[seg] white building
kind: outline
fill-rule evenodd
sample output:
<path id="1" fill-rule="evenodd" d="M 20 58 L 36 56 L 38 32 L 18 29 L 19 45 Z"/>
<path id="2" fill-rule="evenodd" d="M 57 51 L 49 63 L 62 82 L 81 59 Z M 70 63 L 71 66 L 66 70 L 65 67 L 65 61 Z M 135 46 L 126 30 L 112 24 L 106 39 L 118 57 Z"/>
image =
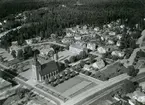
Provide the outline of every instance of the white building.
<path id="1" fill-rule="evenodd" d="M 97 48 L 97 51 L 102 54 L 106 53 L 107 52 L 106 48 L 100 46 L 100 47 Z"/>
<path id="2" fill-rule="evenodd" d="M 50 54 L 48 53 L 54 52 L 54 49 L 52 48 L 44 48 L 40 50 L 40 55 L 43 56 L 48 56 Z"/>
<path id="3" fill-rule="evenodd" d="M 94 50 L 92 51 L 96 50 L 97 45 L 95 44 L 97 43 L 88 43 L 87 45 L 87 49 Z"/>
<path id="4" fill-rule="evenodd" d="M 99 27 L 95 27 L 94 30 L 95 31 L 97 32 L 101 29 Z"/>
<path id="5" fill-rule="evenodd" d="M 98 60 L 94 63 L 92 65 L 93 68 L 100 69 L 106 66 L 105 65 L 105 64 L 103 60 L 101 59 Z"/>
<path id="6" fill-rule="evenodd" d="M 84 50 L 85 47 L 86 49 L 86 43 L 82 42 L 77 42 L 69 46 L 69 51 L 72 53 L 78 54 Z"/>
<path id="7" fill-rule="evenodd" d="M 122 35 L 120 34 L 116 36 L 118 40 L 119 38 L 119 41 L 122 37 Z"/>
<path id="8" fill-rule="evenodd" d="M 114 32 L 109 32 L 109 35 L 113 36 L 117 34 Z"/>
<path id="9" fill-rule="evenodd" d="M 10 50 L 10 54 L 13 52 L 11 51 L 15 51 L 16 52 L 16 56 L 17 56 L 19 51 L 22 50 L 23 50 L 21 46 L 16 45 L 12 45 L 9 49 Z"/>
<path id="10" fill-rule="evenodd" d="M 0 22 L 0 26 L 2 26 L 2 22 Z"/>
<path id="11" fill-rule="evenodd" d="M 117 41 L 116 46 L 120 47 L 121 46 L 121 42 L 119 41 Z"/>
<path id="12" fill-rule="evenodd" d="M 83 38 L 81 36 L 77 35 L 75 37 L 74 35 L 74 39 L 77 41 L 79 41 Z"/>
<path id="13" fill-rule="evenodd" d="M 31 45 L 33 42 L 33 40 L 31 39 L 27 39 L 29 40 L 25 40 L 27 45 Z"/>
<path id="14" fill-rule="evenodd" d="M 110 54 L 113 56 L 124 57 L 125 53 L 120 51 L 114 51 Z"/>
<path id="15" fill-rule="evenodd" d="M 109 39 L 107 43 L 111 45 L 115 44 L 114 43 L 114 41 L 110 39 Z"/>

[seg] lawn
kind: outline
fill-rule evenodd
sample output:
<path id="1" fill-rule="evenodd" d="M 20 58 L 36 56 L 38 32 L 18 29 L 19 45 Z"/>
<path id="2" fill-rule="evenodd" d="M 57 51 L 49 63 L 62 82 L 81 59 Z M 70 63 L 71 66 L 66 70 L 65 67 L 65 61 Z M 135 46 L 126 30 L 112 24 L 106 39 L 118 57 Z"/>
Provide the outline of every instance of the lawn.
<path id="1" fill-rule="evenodd" d="M 127 72 L 127 68 L 122 65 L 121 63 L 117 62 L 115 63 L 114 64 L 109 66 L 105 69 L 101 71 L 98 71 L 96 74 L 96 78 L 97 78 L 104 81 L 105 80 L 107 80 L 114 77 Z"/>

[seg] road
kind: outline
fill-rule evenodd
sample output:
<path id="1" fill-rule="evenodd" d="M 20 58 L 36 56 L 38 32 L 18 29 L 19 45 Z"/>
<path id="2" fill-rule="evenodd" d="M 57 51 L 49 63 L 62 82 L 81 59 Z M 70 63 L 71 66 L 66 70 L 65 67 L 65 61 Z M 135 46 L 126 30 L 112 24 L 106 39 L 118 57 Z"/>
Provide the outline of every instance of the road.
<path id="1" fill-rule="evenodd" d="M 86 102 L 98 95 L 98 94 L 101 90 L 103 93 L 104 90 L 108 90 L 109 87 L 110 89 L 114 87 L 114 85 L 119 84 L 121 84 L 119 83 L 125 80 L 130 78 L 131 77 L 126 74 L 123 74 L 118 76 L 114 78 L 113 78 L 108 81 L 106 81 L 103 83 L 97 86 L 94 86 L 96 87 L 89 89 L 91 90 L 86 91 L 81 94 L 80 94 L 77 96 L 67 101 L 64 105 L 83 105 L 84 103 L 85 102 Z M 104 96 L 103 94 L 102 98 Z"/>
<path id="2" fill-rule="evenodd" d="M 38 46 L 42 45 L 49 44 L 57 45 L 62 47 L 66 47 L 66 45 L 60 43 L 54 42 L 41 42 L 43 43 L 32 44 L 29 46 Z M 24 46 L 22 47 L 27 47 L 25 46 Z"/>
<path id="3" fill-rule="evenodd" d="M 37 92 L 42 95 L 46 97 L 50 100 L 55 101 L 53 102 L 57 104 L 55 105 L 61 105 L 63 102 L 60 100 L 58 99 L 57 101 L 56 97 L 53 96 L 49 94 L 41 89 L 27 83 L 27 82 L 20 78 L 15 76 L 16 75 L 11 74 L 6 71 L 2 69 L 0 69 L 1 71 L 14 78 L 14 80 L 27 87 L 28 88 L 35 90 Z"/>
<path id="4" fill-rule="evenodd" d="M 142 36 L 137 40 L 136 44 L 139 44 L 139 48 L 134 49 L 134 50 L 129 59 L 128 58 L 128 62 L 126 62 L 125 61 L 124 66 L 127 67 L 131 65 L 133 65 L 134 60 L 138 51 L 143 50 L 145 49 L 145 47 L 142 47 L 142 44 L 145 37 L 145 30 L 143 30 L 141 34 Z"/>
<path id="5" fill-rule="evenodd" d="M 4 32 L 0 33 L 0 38 L 4 36 L 10 32 L 13 31 L 21 29 L 23 27 L 27 26 L 28 27 L 32 25 L 29 23 L 26 24 L 24 24 L 15 28 L 8 30 Z M 36 22 L 32 24 L 37 24 L 37 22 Z"/>
<path id="6" fill-rule="evenodd" d="M 0 33 L 0 38 L 4 36 L 8 33 L 12 31 L 18 30 L 18 29 L 22 28 L 22 26 L 18 26 L 18 27 L 8 30 L 4 32 Z"/>

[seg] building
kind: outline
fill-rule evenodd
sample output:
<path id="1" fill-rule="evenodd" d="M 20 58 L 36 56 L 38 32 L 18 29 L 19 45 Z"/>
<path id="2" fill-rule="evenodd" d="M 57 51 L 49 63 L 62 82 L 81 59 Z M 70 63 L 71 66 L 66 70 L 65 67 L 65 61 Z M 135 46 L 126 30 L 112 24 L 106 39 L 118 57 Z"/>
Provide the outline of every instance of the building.
<path id="1" fill-rule="evenodd" d="M 22 50 L 23 50 L 21 46 L 16 45 L 12 45 L 9 49 L 10 50 L 10 54 L 12 54 L 12 51 L 15 51 L 16 52 L 16 56 L 17 56 L 19 51 Z"/>
<path id="2" fill-rule="evenodd" d="M 97 45 L 95 44 L 97 43 L 93 43 L 89 42 L 91 43 L 87 43 L 87 49 L 95 51 L 93 50 L 96 50 Z"/>
<path id="3" fill-rule="evenodd" d="M 92 67 L 97 69 L 101 69 L 101 68 L 105 67 L 105 63 L 102 59 L 98 59 L 95 63 L 92 64 Z"/>
<path id="4" fill-rule="evenodd" d="M 8 90 L 12 87 L 12 84 L 9 82 L 0 77 L 0 93 L 1 93 Z"/>
<path id="5" fill-rule="evenodd" d="M 114 51 L 110 54 L 113 56 L 124 57 L 125 53 L 120 51 Z"/>
<path id="6" fill-rule="evenodd" d="M 40 51 L 40 55 L 44 57 L 47 56 L 53 56 L 51 55 L 54 51 L 54 49 L 49 47 L 50 48 L 42 48 Z"/>
<path id="7" fill-rule="evenodd" d="M 107 41 L 108 44 L 113 45 L 114 43 L 114 41 L 110 39 Z"/>
<path id="8" fill-rule="evenodd" d="M 85 70 L 90 71 L 91 69 L 91 65 L 87 65 L 85 64 L 83 68 Z"/>
<path id="9" fill-rule="evenodd" d="M 25 40 L 25 41 L 27 45 L 31 45 L 33 43 L 40 42 L 41 41 L 41 37 L 38 37 L 30 39 Z"/>
<path id="10" fill-rule="evenodd" d="M 117 41 L 116 46 L 120 47 L 121 45 L 121 41 Z"/>
<path id="11" fill-rule="evenodd" d="M 79 41 L 83 38 L 81 36 L 77 35 L 75 37 L 74 35 L 74 39 L 77 41 Z"/>
<path id="12" fill-rule="evenodd" d="M 74 38 L 70 37 L 65 37 L 60 41 L 64 44 L 70 44 L 74 42 Z"/>
<path id="13" fill-rule="evenodd" d="M 97 48 L 97 51 L 102 54 L 106 53 L 107 51 L 108 50 L 104 47 L 101 46 Z"/>
<path id="14" fill-rule="evenodd" d="M 58 69 L 57 65 L 55 61 L 51 59 L 48 59 L 38 56 L 35 55 L 32 66 L 32 79 L 38 81 L 43 81 L 45 79 L 55 75 L 58 73 Z"/>
<path id="15" fill-rule="evenodd" d="M 69 51 L 72 53 L 78 54 L 83 51 L 84 51 L 85 48 L 86 50 L 87 45 L 86 47 L 86 43 L 82 42 L 77 42 L 69 46 Z"/>

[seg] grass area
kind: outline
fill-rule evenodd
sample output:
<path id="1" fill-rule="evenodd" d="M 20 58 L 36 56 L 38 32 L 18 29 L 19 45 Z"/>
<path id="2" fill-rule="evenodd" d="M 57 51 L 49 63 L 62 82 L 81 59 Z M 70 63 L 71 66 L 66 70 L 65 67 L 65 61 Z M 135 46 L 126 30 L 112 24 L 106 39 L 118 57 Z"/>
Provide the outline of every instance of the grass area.
<path id="1" fill-rule="evenodd" d="M 96 86 L 96 84 L 91 82 L 91 81 L 88 80 L 79 76 L 75 76 L 77 77 L 74 77 L 60 84 L 55 87 L 53 87 L 54 90 L 55 90 L 60 93 L 64 96 L 71 97 L 73 97 L 91 88 L 95 86 Z M 51 88 L 52 88 L 51 86 L 50 85 L 46 85 Z"/>
<path id="2" fill-rule="evenodd" d="M 127 68 L 122 65 L 121 63 L 118 62 L 114 63 L 115 64 L 109 66 L 105 69 L 101 71 L 98 71 L 96 74 L 96 78 L 104 81 L 119 75 L 127 72 Z"/>

